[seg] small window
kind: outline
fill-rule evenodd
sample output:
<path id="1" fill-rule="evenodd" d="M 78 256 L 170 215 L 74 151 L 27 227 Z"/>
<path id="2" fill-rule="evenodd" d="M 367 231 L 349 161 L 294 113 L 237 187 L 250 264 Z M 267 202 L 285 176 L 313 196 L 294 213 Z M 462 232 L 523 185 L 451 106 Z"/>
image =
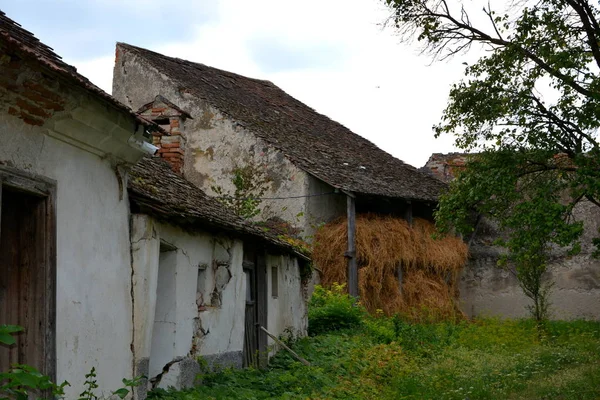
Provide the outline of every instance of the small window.
<path id="1" fill-rule="evenodd" d="M 278 297 L 278 266 L 277 268 L 276 266 L 271 268 L 271 289 L 273 299 Z"/>
<path id="2" fill-rule="evenodd" d="M 170 125 L 170 119 L 168 118 L 156 118 L 158 119 L 154 119 L 153 122 L 158 125 L 164 126 L 165 125 Z"/>

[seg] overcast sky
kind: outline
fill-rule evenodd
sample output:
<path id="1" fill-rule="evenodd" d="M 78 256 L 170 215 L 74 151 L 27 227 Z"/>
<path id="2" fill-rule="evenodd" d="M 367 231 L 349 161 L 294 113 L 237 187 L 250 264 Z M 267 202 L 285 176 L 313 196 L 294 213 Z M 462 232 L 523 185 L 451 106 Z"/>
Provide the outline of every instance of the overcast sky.
<path id="1" fill-rule="evenodd" d="M 93 82 L 110 93 L 115 43 L 121 41 L 169 55 L 202 63 L 248 76 L 270 80 L 293 96 L 373 142 L 395 156 L 417 167 L 422 166 L 433 152 L 454 151 L 451 137 L 434 139 L 431 126 L 439 121 L 451 84 L 459 80 L 463 71 L 462 59 L 431 64 L 431 58 L 420 54 L 419 44 L 401 44 L 394 31 L 381 26 L 390 13 L 380 0 L 179 0 L 175 1 L 141 0 L 0 0 L 0 8 L 10 17 L 32 32 Z"/>

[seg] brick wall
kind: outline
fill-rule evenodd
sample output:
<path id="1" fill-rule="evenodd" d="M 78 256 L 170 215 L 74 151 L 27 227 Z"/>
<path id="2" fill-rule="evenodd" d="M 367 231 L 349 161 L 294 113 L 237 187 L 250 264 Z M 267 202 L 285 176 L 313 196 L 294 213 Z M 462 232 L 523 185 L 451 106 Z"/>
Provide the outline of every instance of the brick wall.
<path id="1" fill-rule="evenodd" d="M 0 53 L 0 107 L 11 115 L 18 117 L 29 125 L 41 126 L 56 113 L 64 110 L 66 101 L 64 97 L 57 93 L 59 84 L 41 72 L 31 70 L 24 60 L 7 49 L 1 48 Z"/>

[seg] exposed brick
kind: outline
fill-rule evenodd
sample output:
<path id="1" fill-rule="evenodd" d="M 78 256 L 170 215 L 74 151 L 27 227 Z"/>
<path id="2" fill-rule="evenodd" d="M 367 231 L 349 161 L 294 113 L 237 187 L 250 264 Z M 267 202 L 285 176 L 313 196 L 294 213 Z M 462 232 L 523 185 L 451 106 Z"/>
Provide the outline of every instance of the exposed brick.
<path id="1" fill-rule="evenodd" d="M 60 103 L 62 103 L 62 98 L 57 94 L 53 92 L 46 87 L 35 82 L 30 81 L 26 81 L 22 83 L 25 88 L 33 90 L 46 97 L 50 100 Z"/>
<path id="2" fill-rule="evenodd" d="M 161 155 L 162 153 L 164 157 L 172 156 L 176 156 L 180 157 L 183 156 L 184 152 L 182 149 L 176 148 L 162 148 L 158 150 Z"/>
<path id="3" fill-rule="evenodd" d="M 173 117 L 170 121 L 170 124 L 171 128 L 178 128 L 180 125 L 179 120 L 174 118 Z"/>
<path id="4" fill-rule="evenodd" d="M 12 106 L 8 108 L 8 113 L 14 116 L 20 116 L 20 112 Z"/>
<path id="5" fill-rule="evenodd" d="M 26 101 L 21 98 L 17 98 L 16 101 L 16 105 L 30 114 L 34 116 L 45 118 L 48 118 L 52 115 L 44 110 L 44 109 L 37 106 L 31 103 Z"/>
<path id="6" fill-rule="evenodd" d="M 176 149 L 180 148 L 180 143 L 164 143 L 160 146 L 163 148 L 168 149 L 172 149 L 176 148 Z"/>

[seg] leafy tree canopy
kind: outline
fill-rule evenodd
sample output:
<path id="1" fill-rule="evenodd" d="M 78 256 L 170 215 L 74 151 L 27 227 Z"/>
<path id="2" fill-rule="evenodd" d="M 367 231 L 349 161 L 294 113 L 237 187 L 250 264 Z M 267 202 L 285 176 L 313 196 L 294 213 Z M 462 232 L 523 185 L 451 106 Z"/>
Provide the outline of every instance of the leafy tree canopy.
<path id="1" fill-rule="evenodd" d="M 572 242 L 580 232 L 570 215 L 574 205 L 585 198 L 600 207 L 600 180 L 598 130 L 600 126 L 600 13 L 597 7 L 585 0 L 542 0 L 535 2 L 512 3 L 509 13 L 497 13 L 489 3 L 482 3 L 483 8 L 479 16 L 480 26 L 475 26 L 471 15 L 461 3 L 450 3 L 445 0 L 384 0 L 395 11 L 392 20 L 400 31 L 408 37 L 417 37 L 436 58 L 446 58 L 468 50 L 473 44 L 481 44 L 486 53 L 475 63 L 466 67 L 464 79 L 451 88 L 448 105 L 439 124 L 434 127 L 437 136 L 446 133 L 454 134 L 458 148 L 479 154 L 468 163 L 464 174 L 453 184 L 450 193 L 443 197 L 438 216 L 442 227 L 449 228 L 450 223 L 464 233 L 469 230 L 469 209 L 473 206 L 498 218 L 509 227 L 516 228 L 529 223 L 537 226 L 540 218 L 549 221 L 545 229 L 553 232 L 543 234 L 559 244 Z"/>
<path id="2" fill-rule="evenodd" d="M 474 229 L 472 209 L 495 219 L 507 234 L 501 244 L 509 249 L 508 255 L 516 264 L 521 283 L 532 270 L 539 269 L 534 280 L 545 270 L 546 255 L 550 245 L 571 246 L 572 251 L 578 252 L 583 223 L 574 220 L 572 213 L 576 204 L 585 199 L 600 207 L 600 148 L 598 140 L 600 121 L 600 15 L 597 2 L 582 0 L 555 0 L 517 1 L 494 6 L 489 2 L 465 2 L 445 0 L 383 0 L 393 11 L 391 21 L 406 38 L 417 38 L 436 59 L 443 59 L 464 53 L 474 45 L 481 48 L 483 55 L 474 63 L 466 66 L 464 78 L 450 89 L 448 104 L 441 121 L 434 128 L 436 135 L 454 134 L 457 147 L 474 154 L 446 194 L 442 196 L 436 218 L 441 230 L 455 229 L 468 234 Z"/>

